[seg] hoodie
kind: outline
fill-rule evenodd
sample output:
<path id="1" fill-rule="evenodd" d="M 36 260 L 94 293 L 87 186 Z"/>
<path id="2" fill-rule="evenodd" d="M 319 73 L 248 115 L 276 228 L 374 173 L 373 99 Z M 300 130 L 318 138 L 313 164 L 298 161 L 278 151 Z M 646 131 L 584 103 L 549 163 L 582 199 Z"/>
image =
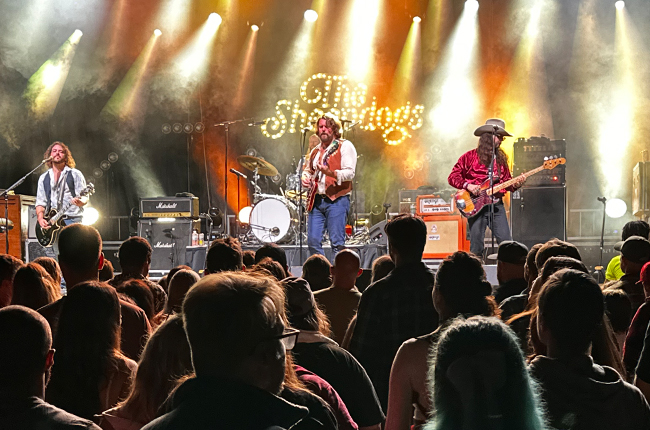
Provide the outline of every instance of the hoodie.
<path id="1" fill-rule="evenodd" d="M 561 430 L 612 430 L 628 430 L 650 429 L 650 407 L 639 389 L 624 381 L 616 371 L 609 367 L 595 364 L 589 355 L 566 360 L 554 359 L 539 355 L 531 362 L 529 369 L 542 388 L 542 398 L 546 406 L 549 423 L 555 428 Z"/>

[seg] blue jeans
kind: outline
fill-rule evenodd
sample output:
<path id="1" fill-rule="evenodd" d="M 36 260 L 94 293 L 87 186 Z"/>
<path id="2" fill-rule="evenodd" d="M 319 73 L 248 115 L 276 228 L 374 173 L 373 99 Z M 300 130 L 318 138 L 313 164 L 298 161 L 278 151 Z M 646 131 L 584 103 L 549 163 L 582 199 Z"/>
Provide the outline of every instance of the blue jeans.
<path id="1" fill-rule="evenodd" d="M 314 202 L 314 206 L 308 217 L 308 247 L 311 255 L 318 253 L 324 255 L 322 243 L 324 228 L 328 231 L 332 249 L 333 256 L 345 247 L 345 228 L 350 205 L 350 199 L 348 195 L 340 197 L 333 201 L 324 196 L 317 195 Z"/>
<path id="2" fill-rule="evenodd" d="M 498 244 L 505 240 L 512 240 L 511 234 L 506 215 L 505 207 L 501 201 L 494 205 L 494 225 L 490 225 L 490 210 L 488 204 L 477 214 L 468 220 L 468 227 L 470 239 L 470 251 L 474 254 L 482 258 L 484 250 L 484 244 L 486 227 L 490 227 Z"/>

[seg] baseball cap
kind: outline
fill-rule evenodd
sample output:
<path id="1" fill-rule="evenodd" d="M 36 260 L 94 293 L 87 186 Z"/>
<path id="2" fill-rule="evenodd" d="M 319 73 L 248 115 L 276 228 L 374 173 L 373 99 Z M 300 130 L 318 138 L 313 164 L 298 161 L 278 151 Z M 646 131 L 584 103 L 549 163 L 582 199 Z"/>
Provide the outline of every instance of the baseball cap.
<path id="1" fill-rule="evenodd" d="M 642 264 L 650 261 L 650 241 L 640 236 L 630 236 L 623 244 L 621 248 L 621 253 L 626 259 L 633 263 Z"/>

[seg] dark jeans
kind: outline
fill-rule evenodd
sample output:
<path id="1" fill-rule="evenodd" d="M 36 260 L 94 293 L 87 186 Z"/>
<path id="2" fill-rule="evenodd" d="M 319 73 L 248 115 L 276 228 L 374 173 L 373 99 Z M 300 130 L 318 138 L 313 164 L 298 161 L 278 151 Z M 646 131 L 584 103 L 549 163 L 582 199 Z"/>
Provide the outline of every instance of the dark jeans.
<path id="1" fill-rule="evenodd" d="M 317 194 L 314 202 L 314 206 L 308 217 L 308 247 L 311 255 L 318 253 L 324 255 L 322 243 L 324 229 L 326 228 L 329 234 L 333 255 L 344 248 L 345 244 L 345 230 L 348 213 L 350 206 L 350 199 L 348 195 L 340 197 L 333 201 L 326 197 Z"/>
<path id="2" fill-rule="evenodd" d="M 502 202 L 500 201 L 494 205 L 494 226 L 491 225 L 489 205 L 487 205 L 476 215 L 468 220 L 468 224 L 470 240 L 470 249 L 472 253 L 483 258 L 485 232 L 487 227 L 489 226 L 498 244 L 505 240 L 512 240 L 510 229 L 507 220 L 505 208 Z"/>

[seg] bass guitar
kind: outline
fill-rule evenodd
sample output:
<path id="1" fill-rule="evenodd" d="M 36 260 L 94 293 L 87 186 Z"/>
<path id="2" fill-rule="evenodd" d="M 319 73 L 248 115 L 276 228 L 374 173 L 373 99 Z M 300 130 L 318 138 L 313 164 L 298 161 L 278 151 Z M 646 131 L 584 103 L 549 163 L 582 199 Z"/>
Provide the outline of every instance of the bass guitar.
<path id="1" fill-rule="evenodd" d="M 57 239 L 61 229 L 66 226 L 65 225 L 63 217 L 68 208 L 72 205 L 71 201 L 67 201 L 63 206 L 61 210 L 51 209 L 43 218 L 48 222 L 49 227 L 43 229 L 37 221 L 35 231 L 38 242 L 44 247 L 51 247 Z M 78 197 L 83 197 L 92 195 L 95 191 L 94 183 L 88 183 L 86 187 L 83 189 Z"/>
<path id="2" fill-rule="evenodd" d="M 306 205 L 307 213 L 313 209 L 315 198 L 318 193 L 318 184 L 320 181 L 320 177 L 321 171 L 315 173 L 313 178 L 313 182 L 308 194 L 307 199 Z M 327 148 L 323 155 L 321 160 L 321 164 L 327 166 L 327 161 L 330 156 L 338 149 L 340 144 L 338 140 L 334 140 Z"/>
<path id="3" fill-rule="evenodd" d="M 566 158 L 551 158 L 546 161 L 539 167 L 524 173 L 519 176 L 494 186 L 490 188 L 489 179 L 482 183 L 478 195 L 474 195 L 466 190 L 460 190 L 455 194 L 454 199 L 456 206 L 463 216 L 470 218 L 476 215 L 484 206 L 498 202 L 498 198 L 494 198 L 493 195 L 514 184 L 522 177 L 527 178 L 543 170 L 549 170 L 566 163 Z"/>

